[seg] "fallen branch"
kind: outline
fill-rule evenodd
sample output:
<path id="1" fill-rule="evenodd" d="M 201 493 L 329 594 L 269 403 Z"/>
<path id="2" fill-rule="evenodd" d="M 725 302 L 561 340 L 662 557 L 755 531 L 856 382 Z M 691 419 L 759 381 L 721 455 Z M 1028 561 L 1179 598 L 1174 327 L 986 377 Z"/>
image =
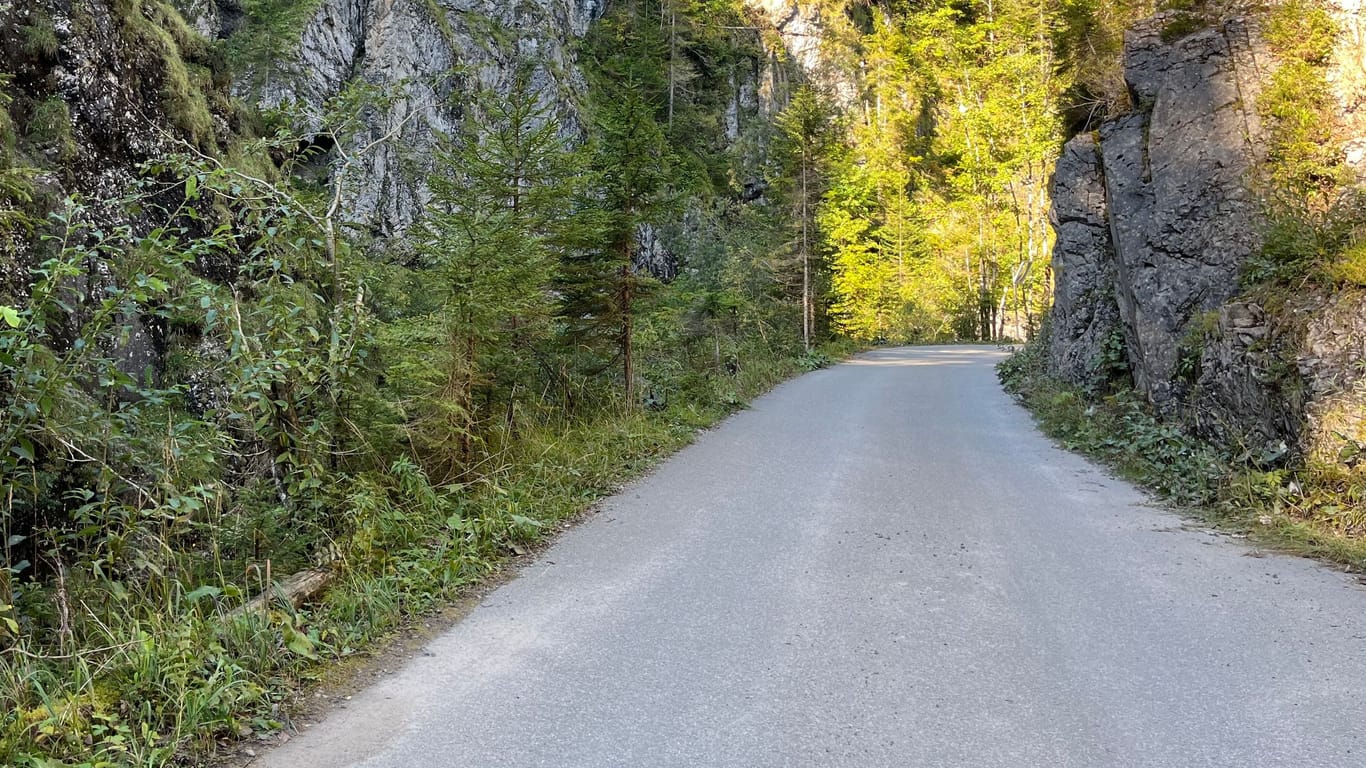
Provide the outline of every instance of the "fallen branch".
<path id="1" fill-rule="evenodd" d="M 231 620 L 257 612 L 266 613 L 275 598 L 286 602 L 296 609 L 319 596 L 331 584 L 337 573 L 329 567 L 320 567 L 299 572 L 277 584 L 273 583 L 269 588 L 242 606 L 228 613 L 227 618 Z"/>

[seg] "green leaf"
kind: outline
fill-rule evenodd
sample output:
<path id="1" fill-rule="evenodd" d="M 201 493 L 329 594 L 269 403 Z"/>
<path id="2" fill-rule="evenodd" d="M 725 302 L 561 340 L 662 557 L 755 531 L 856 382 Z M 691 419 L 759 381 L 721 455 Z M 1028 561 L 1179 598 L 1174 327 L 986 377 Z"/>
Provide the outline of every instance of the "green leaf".
<path id="1" fill-rule="evenodd" d="M 197 602 L 206 597 L 217 597 L 224 592 L 221 588 L 209 585 L 203 585 L 185 595 L 185 599 L 192 603 Z"/>
<path id="2" fill-rule="evenodd" d="M 289 625 L 285 625 L 283 629 L 283 635 L 287 649 L 300 656 L 313 660 L 319 660 L 313 641 L 306 634 L 299 632 Z"/>
<path id="3" fill-rule="evenodd" d="M 198 176 L 191 176 L 186 179 L 186 198 L 192 200 L 197 198 L 198 190 Z"/>
<path id="4" fill-rule="evenodd" d="M 526 528 L 540 528 L 544 526 L 542 522 L 522 515 L 512 514 L 509 518 L 514 525 Z"/>
<path id="5" fill-rule="evenodd" d="M 0 317 L 10 328 L 18 328 L 20 324 L 20 316 L 18 310 L 12 307 L 5 305 L 0 305 Z"/>

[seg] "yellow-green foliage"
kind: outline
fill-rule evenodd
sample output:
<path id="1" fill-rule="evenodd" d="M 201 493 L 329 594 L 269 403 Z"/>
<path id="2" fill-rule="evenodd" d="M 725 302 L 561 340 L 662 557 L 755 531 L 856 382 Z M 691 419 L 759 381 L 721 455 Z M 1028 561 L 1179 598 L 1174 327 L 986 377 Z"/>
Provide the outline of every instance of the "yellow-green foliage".
<path id="1" fill-rule="evenodd" d="M 1291 0 L 1272 9 L 1267 19 L 1265 38 L 1282 63 L 1259 100 L 1259 109 L 1270 135 L 1269 180 L 1276 191 L 1297 197 L 1317 193 L 1329 193 L 1343 182 L 1339 149 L 1335 145 L 1335 127 L 1338 107 L 1327 80 L 1325 67 L 1331 56 L 1338 32 L 1332 18 L 1319 0 Z"/>
<path id="2" fill-rule="evenodd" d="M 1366 287 L 1366 241 L 1348 248 L 1333 261 L 1325 267 L 1325 272 L 1328 278 L 1338 285 Z"/>
<path id="3" fill-rule="evenodd" d="M 1263 251 L 1249 261 L 1246 277 L 1251 282 L 1291 282 L 1307 276 L 1331 283 L 1356 284 L 1365 277 L 1360 257 L 1352 250 L 1366 228 L 1366 209 L 1358 194 L 1353 194 L 1351 173 L 1343 162 L 1340 131 L 1340 106 L 1326 77 L 1339 31 L 1323 0 L 1291 0 L 1269 9 L 1265 21 L 1265 40 L 1280 62 L 1256 104 L 1268 137 L 1268 153 L 1259 189 L 1268 202 L 1268 223 Z"/>
<path id="4" fill-rule="evenodd" d="M 203 149 L 211 149 L 215 143 L 215 131 L 213 117 L 205 94 L 211 90 L 212 80 L 208 70 L 202 67 L 192 68 L 186 60 L 206 58 L 210 50 L 210 44 L 190 28 L 176 10 L 160 0 L 115 0 L 114 9 L 122 23 L 125 41 L 133 51 L 148 51 L 162 63 L 160 90 L 163 110 L 172 121 L 194 143 Z"/>
<path id="5" fill-rule="evenodd" d="M 1258 105 L 1270 134 L 1269 174 L 1271 183 L 1279 191 L 1297 196 L 1325 193 L 1337 187 L 1342 181 L 1342 168 L 1339 151 L 1334 142 L 1334 131 L 1336 103 L 1321 68 L 1305 60 L 1289 59 L 1274 74 Z"/>
<path id="6" fill-rule="evenodd" d="M 1328 10 L 1318 0 L 1287 0 L 1272 9 L 1265 25 L 1264 36 L 1268 44 L 1281 57 L 1316 65 L 1323 65 L 1328 63 L 1339 32 L 1337 25 Z"/>

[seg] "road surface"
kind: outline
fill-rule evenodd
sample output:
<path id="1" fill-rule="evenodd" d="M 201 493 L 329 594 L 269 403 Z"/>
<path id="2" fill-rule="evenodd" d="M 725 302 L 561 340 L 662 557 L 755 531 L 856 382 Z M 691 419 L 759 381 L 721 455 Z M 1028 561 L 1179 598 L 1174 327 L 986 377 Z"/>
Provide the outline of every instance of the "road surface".
<path id="1" fill-rule="evenodd" d="M 400 670 L 255 764 L 272 768 L 433 766 L 595 768 L 936 767 L 990 768 L 1146 766 L 1366 767 L 1366 593 L 1353 577 L 1305 560 L 1258 552 L 1242 542 L 1201 531 L 1083 459 L 1055 448 L 997 385 L 992 367 L 1002 354 L 980 346 L 881 350 L 782 385 L 614 498 Z"/>

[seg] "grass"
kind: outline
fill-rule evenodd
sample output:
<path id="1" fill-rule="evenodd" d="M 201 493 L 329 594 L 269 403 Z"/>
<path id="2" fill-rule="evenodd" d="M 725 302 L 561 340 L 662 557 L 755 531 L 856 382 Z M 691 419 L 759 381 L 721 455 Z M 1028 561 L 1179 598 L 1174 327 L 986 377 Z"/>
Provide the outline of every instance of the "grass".
<path id="1" fill-rule="evenodd" d="M 1042 347 L 1032 345 L 1000 365 L 1000 376 L 1007 389 L 1018 395 L 1046 434 L 1070 450 L 1081 452 L 1112 467 L 1120 476 L 1155 492 L 1158 496 L 1208 524 L 1243 535 L 1266 548 L 1317 558 L 1357 570 L 1366 570 L 1366 521 L 1358 519 L 1366 507 L 1366 472 L 1328 472 L 1303 465 L 1277 468 L 1257 465 L 1257 459 L 1230 455 L 1228 450 L 1196 440 L 1177 425 L 1157 420 L 1134 391 L 1127 390 L 1094 400 L 1045 373 Z"/>
<path id="2" fill-rule="evenodd" d="M 357 658 L 408 622 L 466 593 L 633 477 L 637 477 L 748 400 L 811 363 L 773 355 L 751 356 L 735 375 L 709 385 L 713 396 L 678 397 L 661 410 L 610 411 L 592 419 L 547 424 L 525 430 L 494 454 L 482 475 L 463 484 L 434 486 L 414 463 L 402 458 L 386 469 L 350 478 L 334 529 L 346 532 L 331 542 L 339 577 L 318 602 L 297 609 L 281 600 L 262 612 L 241 613 L 240 608 L 269 581 L 288 575 L 254 567 L 242 573 L 221 572 L 207 583 L 184 583 L 149 572 L 147 583 L 127 584 L 84 570 L 61 568 L 52 593 L 26 603 L 26 613 L 47 609 L 62 614 L 52 622 L 62 628 L 55 643 L 35 648 L 14 632 L 0 647 L 0 764 L 20 766 L 154 766 L 205 762 L 220 747 L 245 735 L 278 729 L 291 698 L 343 661 Z M 0 626 L 13 613 L 0 605 Z"/>
<path id="3" fill-rule="evenodd" d="M 42 102 L 35 107 L 28 123 L 28 140 L 39 148 L 54 153 L 58 162 L 67 163 L 74 159 L 79 151 L 72 132 L 72 122 L 70 110 L 66 103 L 59 97 L 54 96 Z"/>

